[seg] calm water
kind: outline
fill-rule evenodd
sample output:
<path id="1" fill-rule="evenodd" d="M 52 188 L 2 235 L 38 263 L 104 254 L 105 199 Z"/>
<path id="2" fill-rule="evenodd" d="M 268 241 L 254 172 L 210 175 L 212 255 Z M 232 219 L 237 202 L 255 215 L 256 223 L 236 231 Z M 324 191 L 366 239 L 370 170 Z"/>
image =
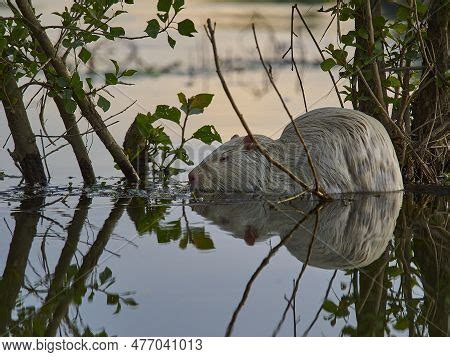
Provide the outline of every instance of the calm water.
<path id="1" fill-rule="evenodd" d="M 0 150 L 0 181 L 0 335 L 76 335 L 91 334 L 126 335 L 232 336 L 449 335 L 450 275 L 449 196 L 398 194 L 348 197 L 325 205 L 306 201 L 277 204 L 275 198 L 239 197 L 192 200 L 183 180 L 167 189 L 156 186 L 149 191 L 128 190 L 117 184 L 117 173 L 101 144 L 89 136 L 88 143 L 96 172 L 100 177 L 98 186 L 84 191 L 78 187 L 79 174 L 70 150 L 63 148 L 50 156 L 48 162 L 53 177 L 46 191 L 27 192 L 16 188 L 21 179 L 10 177 L 18 174 L 6 150 Z M 257 59 L 248 24 L 256 20 L 264 54 L 273 66 L 275 77 L 292 112 L 304 111 L 298 85 L 287 63 L 279 59 L 288 45 L 290 6 L 285 4 L 242 5 L 191 1 L 186 15 L 195 21 L 199 30 L 208 15 L 218 22 L 219 49 L 227 67 L 226 74 L 238 104 L 255 132 L 277 138 L 288 120 L 274 93 L 270 91 Z M 195 39 L 180 41 L 173 52 L 163 40 L 140 42 L 135 46 L 104 44 L 93 50 L 96 64 L 90 75 L 100 80 L 111 65 L 109 58 L 119 58 L 124 65 L 148 72 L 135 78 L 136 86 L 113 89 L 112 115 L 137 99 L 136 105 L 120 116 L 110 130 L 120 143 L 137 112 L 152 111 L 157 104 L 176 104 L 176 95 L 180 90 L 190 95 L 202 92 L 215 93 L 213 103 L 198 120 L 198 126 L 212 122 L 225 139 L 244 132 L 224 96 L 213 70 L 209 44 L 200 30 Z M 327 76 L 317 66 L 317 54 L 312 45 L 303 35 L 297 41 L 309 106 L 313 108 L 338 105 Z M 138 34 L 152 15 L 146 0 L 141 0 L 121 25 Z M 47 130 L 54 135 L 64 132 L 54 108 L 50 104 L 45 113 Z M 320 37 L 326 23 L 326 15 L 312 16 L 314 9 L 303 9 Z M 202 160 L 211 148 L 195 144 L 189 150 L 195 162 Z M 49 0 L 35 1 L 50 21 L 55 4 Z M 35 132 L 40 130 L 36 102 L 30 103 L 30 115 Z M 0 139 L 3 147 L 8 130 L 0 108 Z M 322 43 L 328 43 L 334 39 L 332 27 Z M 5 148 L 14 148 L 9 140 Z M 197 130 L 196 123 L 188 131 Z"/>
<path id="2" fill-rule="evenodd" d="M 11 190 L 2 194 L 0 232 L 0 334 L 5 335 L 81 335 L 85 334 L 132 335 L 270 336 L 399 335 L 449 335 L 450 241 L 448 222 L 448 198 L 398 193 L 385 195 L 356 196 L 321 205 L 313 201 L 299 201 L 281 204 L 269 198 L 222 198 L 213 203 L 208 200 L 187 202 L 185 193 L 167 193 L 166 198 L 154 200 L 142 193 L 106 184 L 98 190 L 92 189 L 84 193 L 75 187 L 70 191 L 51 186 L 46 193 Z"/>

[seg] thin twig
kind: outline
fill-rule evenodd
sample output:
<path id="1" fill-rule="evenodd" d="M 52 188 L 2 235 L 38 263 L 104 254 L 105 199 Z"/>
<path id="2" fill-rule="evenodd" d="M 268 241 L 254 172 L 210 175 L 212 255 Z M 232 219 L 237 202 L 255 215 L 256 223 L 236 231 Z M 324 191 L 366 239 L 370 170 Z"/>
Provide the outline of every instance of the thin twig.
<path id="1" fill-rule="evenodd" d="M 48 166 L 47 159 L 46 161 L 47 155 L 45 153 L 45 148 L 42 135 L 42 130 L 40 130 L 41 136 L 41 145 L 43 152 L 43 159 L 47 173 L 48 180 L 49 182 L 51 177 L 50 172 Z"/>
<path id="2" fill-rule="evenodd" d="M 292 7 L 295 8 L 295 9 L 301 20 L 308 32 L 320 54 L 323 61 L 325 61 L 325 57 L 321 48 L 311 31 L 308 25 L 302 15 L 299 9 L 297 4 Z M 341 107 L 344 108 L 344 105 L 338 89 L 337 86 L 335 79 L 330 69 L 328 72 L 332 81 L 335 91 L 339 101 Z"/>
<path id="3" fill-rule="evenodd" d="M 289 53 L 290 53 L 291 63 L 291 71 L 295 70 L 297 78 L 298 79 L 302 95 L 302 97 L 305 109 L 305 112 L 308 112 L 308 110 L 305 92 L 303 85 L 303 82 L 295 60 L 294 49 L 294 36 L 297 36 L 294 31 L 294 7 L 292 7 L 291 10 L 291 24 L 290 43 L 290 47 L 283 56 L 282 58 L 283 58 Z"/>
<path id="4" fill-rule="evenodd" d="M 288 116 L 303 147 L 307 156 L 308 163 L 311 169 L 313 175 L 315 187 L 315 191 L 322 191 L 319 186 L 319 183 L 316 170 L 310 154 L 309 150 L 299 129 L 296 123 L 281 94 L 274 81 L 272 73 L 266 65 L 260 49 L 258 41 L 254 24 L 252 24 L 252 29 L 256 46 L 260 61 L 266 73 L 273 88 L 277 94 Z"/>
<path id="5" fill-rule="evenodd" d="M 242 124 L 248 135 L 257 148 L 261 153 L 270 163 L 284 172 L 294 181 L 300 185 L 304 189 L 312 193 L 322 200 L 329 200 L 331 199 L 326 193 L 313 190 L 305 183 L 287 168 L 277 161 L 272 158 L 265 148 L 261 146 L 261 145 L 251 131 L 245 119 L 236 104 L 221 71 L 217 49 L 215 38 L 215 25 L 213 26 L 209 18 L 206 26 L 204 26 L 206 33 L 211 43 L 213 51 L 216 70 L 224 90 L 235 112 Z"/>

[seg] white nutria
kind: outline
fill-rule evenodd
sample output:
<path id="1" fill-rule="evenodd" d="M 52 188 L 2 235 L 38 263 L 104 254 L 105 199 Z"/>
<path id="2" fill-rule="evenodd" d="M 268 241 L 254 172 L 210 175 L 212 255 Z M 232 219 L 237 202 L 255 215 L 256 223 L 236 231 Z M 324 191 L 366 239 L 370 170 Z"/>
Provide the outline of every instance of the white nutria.
<path id="1" fill-rule="evenodd" d="M 264 201 L 238 202 L 226 204 L 206 204 L 193 206 L 193 210 L 236 238 L 243 239 L 249 246 L 276 236 L 283 238 L 292 233 L 286 240 L 284 245 L 293 256 L 302 262 L 306 261 L 310 245 L 311 249 L 309 265 L 327 269 L 345 269 L 365 267 L 380 257 L 392 239 L 403 196 L 402 192 L 375 195 L 354 195 L 351 201 L 336 200 L 323 206 L 318 217 L 318 225 L 314 242 L 311 247 L 312 234 L 316 217 L 313 212 L 293 233 L 294 226 L 304 217 L 304 212 L 309 212 L 315 207 L 315 202 L 310 200 L 298 200 L 285 204 L 274 206 Z"/>
<path id="2" fill-rule="evenodd" d="M 323 108 L 311 111 L 298 117 L 295 122 L 301 133 L 309 151 L 317 173 L 320 187 L 328 193 L 367 192 L 389 192 L 403 190 L 403 184 L 399 165 L 395 151 L 388 134 L 382 124 L 375 119 L 358 111 L 339 108 Z M 234 136 L 231 140 L 223 144 L 189 173 L 189 180 L 193 189 L 204 192 L 258 192 L 268 194 L 291 195 L 302 191 L 302 188 L 285 173 L 273 165 L 262 155 L 248 136 L 240 137 Z M 290 122 L 277 141 L 261 135 L 255 135 L 257 141 L 267 150 L 271 157 L 284 165 L 310 187 L 314 188 L 314 178 L 304 148 L 298 138 L 294 126 Z"/>

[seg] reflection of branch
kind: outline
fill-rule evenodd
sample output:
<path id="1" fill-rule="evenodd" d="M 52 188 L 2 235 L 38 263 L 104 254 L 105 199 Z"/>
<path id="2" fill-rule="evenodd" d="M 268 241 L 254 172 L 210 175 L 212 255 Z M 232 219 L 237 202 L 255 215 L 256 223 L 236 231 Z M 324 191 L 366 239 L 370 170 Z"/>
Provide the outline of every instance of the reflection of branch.
<path id="1" fill-rule="evenodd" d="M 185 205 L 182 205 L 182 217 L 184 218 L 185 222 L 186 229 L 188 241 L 190 243 L 194 242 L 193 241 L 192 236 L 192 232 L 190 228 L 189 224 L 185 210 Z"/>
<path id="2" fill-rule="evenodd" d="M 252 275 L 247 283 L 242 297 L 233 313 L 232 317 L 227 327 L 225 336 L 230 336 L 232 332 L 235 323 L 238 315 L 240 311 L 244 305 L 247 299 L 252 286 L 254 282 L 263 269 L 269 262 L 270 260 L 285 243 L 291 238 L 293 234 L 308 217 L 313 213 L 320 209 L 321 205 L 319 204 L 311 210 L 300 220 L 295 225 L 288 233 L 285 237 L 283 237 L 277 245 L 270 249 L 268 254 L 262 261 L 258 267 Z"/>
<path id="3" fill-rule="evenodd" d="M 0 336 L 4 336 L 8 330 L 13 329 L 9 326 L 11 321 L 11 311 L 15 308 L 17 299 L 24 280 L 27 263 L 33 240 L 36 234 L 36 228 L 39 221 L 40 215 L 35 209 L 43 204 L 44 197 L 37 195 L 32 198 L 23 200 L 17 213 L 14 213 L 15 224 L 14 233 L 11 242 L 7 259 L 2 277 L 0 280 Z"/>
<path id="4" fill-rule="evenodd" d="M 332 287 L 332 285 L 337 274 L 337 270 L 334 270 L 334 272 L 330 280 L 322 303 L 314 318 L 308 327 L 303 334 L 303 337 L 307 337 L 310 331 L 318 319 L 322 310 L 323 310 L 323 304 L 327 299 Z"/>
<path id="5" fill-rule="evenodd" d="M 98 233 L 97 238 L 88 252 L 84 257 L 82 264 L 74 278 L 73 283 L 65 293 L 58 305 L 54 311 L 52 320 L 48 324 L 45 335 L 48 336 L 55 336 L 58 328 L 62 320 L 66 314 L 73 299 L 73 295 L 83 290 L 85 282 L 89 275 L 98 264 L 98 260 L 104 251 L 110 237 L 113 232 L 115 227 L 120 219 L 126 206 L 125 200 L 128 204 L 130 199 L 119 199 L 115 204 L 101 229 Z"/>
<path id="6" fill-rule="evenodd" d="M 72 259 L 75 254 L 80 238 L 81 232 L 84 227 L 84 225 L 92 199 L 85 196 L 81 196 L 75 211 L 71 222 L 66 229 L 67 233 L 67 238 L 64 246 L 62 250 L 51 281 L 48 293 L 44 303 L 49 302 L 60 290 L 63 286 L 64 280 L 71 263 Z"/>
<path id="7" fill-rule="evenodd" d="M 301 270 L 295 282 L 293 291 L 286 307 L 284 311 L 281 319 L 273 333 L 272 336 L 276 336 L 281 328 L 283 323 L 285 320 L 288 311 L 296 297 L 296 294 L 298 290 L 300 281 L 308 265 L 311 256 L 313 244 L 314 244 L 317 235 L 317 231 L 319 220 L 319 210 L 315 210 L 315 221 L 311 241 L 309 245 L 306 259 L 302 266 Z"/>
<path id="8" fill-rule="evenodd" d="M 387 248 L 382 256 L 369 265 L 359 270 L 359 290 L 357 296 L 355 292 L 355 307 L 357 326 L 356 332 L 358 336 L 383 336 L 387 297 L 387 269 L 389 262 L 389 253 Z"/>

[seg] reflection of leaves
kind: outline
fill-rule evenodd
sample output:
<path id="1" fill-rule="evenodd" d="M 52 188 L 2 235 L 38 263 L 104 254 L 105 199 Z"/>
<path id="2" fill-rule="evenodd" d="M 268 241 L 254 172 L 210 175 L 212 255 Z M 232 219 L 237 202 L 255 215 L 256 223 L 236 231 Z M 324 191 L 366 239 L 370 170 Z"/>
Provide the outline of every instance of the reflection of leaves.
<path id="1" fill-rule="evenodd" d="M 345 336 L 357 336 L 357 330 L 352 326 L 345 326 L 342 330 L 342 335 Z"/>
<path id="2" fill-rule="evenodd" d="M 158 243 L 167 243 L 171 241 L 175 241 L 179 239 L 181 236 L 181 224 L 180 220 L 176 221 L 172 221 L 161 227 L 157 227 L 156 231 Z"/>
<path id="3" fill-rule="evenodd" d="M 334 314 L 335 313 L 338 311 L 338 306 L 333 302 L 329 300 L 326 300 L 323 304 L 323 310 Z"/>
<path id="4" fill-rule="evenodd" d="M 193 227 L 183 233 L 183 238 L 185 242 L 189 242 L 193 243 L 196 248 L 200 250 L 209 250 L 215 248 L 212 240 L 210 237 L 209 233 L 205 232 L 205 227 Z M 183 244 L 188 244 L 183 242 Z M 181 246 L 181 241 L 180 244 Z"/>
<path id="5" fill-rule="evenodd" d="M 83 284 L 78 284 L 80 285 L 76 285 L 74 291 L 73 289 L 73 294 L 72 298 L 74 303 L 77 305 L 81 305 L 82 303 L 82 299 L 87 291 L 87 289 L 85 285 Z"/>
<path id="6" fill-rule="evenodd" d="M 107 304 L 110 305 L 114 305 L 118 303 L 119 301 L 119 295 L 117 294 L 107 294 Z"/>
<path id="7" fill-rule="evenodd" d="M 136 306 L 139 304 L 132 298 L 124 298 L 123 301 L 126 305 L 131 306 Z"/>
<path id="8" fill-rule="evenodd" d="M 107 337 L 108 335 L 105 330 L 102 331 L 96 334 L 91 331 L 89 327 L 87 327 L 83 334 L 80 336 L 85 337 Z"/>
<path id="9" fill-rule="evenodd" d="M 137 231 L 141 235 L 155 232 L 158 243 L 166 243 L 179 241 L 179 247 L 184 250 L 190 243 L 200 250 L 206 250 L 215 249 L 214 244 L 209 234 L 205 231 L 205 227 L 200 227 L 182 228 L 181 217 L 179 219 L 162 223 L 165 218 L 170 206 L 166 205 L 155 206 L 147 205 L 145 198 L 141 198 L 135 197 L 128 206 L 127 211 L 130 218 L 134 223 Z"/>
<path id="10" fill-rule="evenodd" d="M 394 325 L 394 328 L 397 330 L 404 330 L 408 329 L 409 325 L 409 322 L 407 317 L 406 316 L 402 317 L 404 316 L 400 317 L 399 317 Z"/>
<path id="11" fill-rule="evenodd" d="M 164 219 L 168 206 L 158 206 L 154 207 L 146 207 L 145 211 L 137 224 L 137 229 L 139 234 L 150 233 L 156 230 L 159 226 L 159 222 Z"/>
<path id="12" fill-rule="evenodd" d="M 403 273 L 402 269 L 398 266 L 389 266 L 387 269 L 387 271 L 388 275 L 392 278 L 396 277 L 402 274 Z"/>
<path id="13" fill-rule="evenodd" d="M 107 266 L 101 274 L 100 272 L 99 277 L 101 284 L 104 284 L 108 279 L 112 277 L 112 272 Z"/>

